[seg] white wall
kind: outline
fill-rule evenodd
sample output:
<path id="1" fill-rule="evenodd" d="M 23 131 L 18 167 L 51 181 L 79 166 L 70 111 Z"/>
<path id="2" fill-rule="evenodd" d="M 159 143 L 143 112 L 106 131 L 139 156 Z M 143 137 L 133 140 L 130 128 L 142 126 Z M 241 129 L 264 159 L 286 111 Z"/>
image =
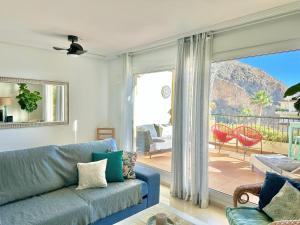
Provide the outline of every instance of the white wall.
<path id="1" fill-rule="evenodd" d="M 24 78 L 65 81 L 69 82 L 70 121 L 70 125 L 30 128 L 0 130 L 0 151 L 53 144 L 66 144 L 74 142 L 72 127 L 72 123 L 76 118 L 79 124 L 78 141 L 83 142 L 95 139 L 95 129 L 99 126 L 107 126 L 108 88 L 107 62 L 95 58 L 91 58 L 84 56 L 76 58 L 70 57 L 58 52 L 38 49 L 13 45 L 0 44 L 0 72 L 1 76 Z"/>

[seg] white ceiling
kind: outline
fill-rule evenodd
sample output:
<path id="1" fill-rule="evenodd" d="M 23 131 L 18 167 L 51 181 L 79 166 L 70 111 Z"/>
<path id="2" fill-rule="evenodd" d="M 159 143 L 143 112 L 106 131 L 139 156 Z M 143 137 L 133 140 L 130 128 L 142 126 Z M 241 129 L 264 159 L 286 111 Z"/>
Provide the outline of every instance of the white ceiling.
<path id="1" fill-rule="evenodd" d="M 10 1 L 1 0 L 0 17 L 0 42 L 5 42 L 50 49 L 54 46 L 59 46 L 64 47 L 68 46 L 67 39 L 62 35 L 72 34 L 77 35 L 82 39 L 81 43 L 89 52 L 106 55 L 132 48 L 191 31 L 250 14 L 293 2 L 296 0 L 71 0 L 8 0 Z"/>

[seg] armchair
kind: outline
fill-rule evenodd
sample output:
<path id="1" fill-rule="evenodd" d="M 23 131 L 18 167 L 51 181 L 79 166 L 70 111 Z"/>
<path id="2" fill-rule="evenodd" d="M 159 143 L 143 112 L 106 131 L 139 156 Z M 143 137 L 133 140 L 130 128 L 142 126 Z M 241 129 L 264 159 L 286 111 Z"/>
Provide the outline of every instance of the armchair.
<path id="1" fill-rule="evenodd" d="M 267 216 L 264 212 L 256 208 L 246 207 L 241 207 L 237 208 L 238 204 L 245 204 L 249 202 L 249 194 L 252 194 L 258 197 L 260 196 L 261 189 L 263 184 L 261 183 L 253 184 L 238 186 L 234 192 L 233 199 L 233 204 L 234 208 L 230 208 L 230 207 L 226 209 L 226 215 L 228 219 L 230 225 L 245 225 L 243 224 L 252 225 L 300 225 L 300 221 L 298 220 L 271 221 L 273 220 Z"/>

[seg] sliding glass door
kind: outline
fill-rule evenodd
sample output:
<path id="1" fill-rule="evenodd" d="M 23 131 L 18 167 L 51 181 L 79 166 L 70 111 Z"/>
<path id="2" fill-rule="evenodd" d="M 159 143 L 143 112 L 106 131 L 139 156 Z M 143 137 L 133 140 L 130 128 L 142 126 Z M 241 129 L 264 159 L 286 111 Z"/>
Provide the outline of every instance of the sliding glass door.
<path id="1" fill-rule="evenodd" d="M 164 71 L 160 72 L 141 74 L 135 75 L 134 104 L 134 120 L 133 124 L 134 132 L 134 147 L 138 154 L 138 162 L 142 163 L 160 170 L 171 172 L 171 161 L 172 139 L 172 95 L 173 73 L 172 71 Z"/>
<path id="2" fill-rule="evenodd" d="M 288 162 L 288 127 L 291 122 L 300 122 L 300 118 L 294 105 L 296 101 L 295 98 L 284 98 L 284 94 L 287 88 L 300 82 L 300 51 L 286 52 L 212 63 L 211 76 L 212 81 L 211 90 L 210 114 L 209 167 L 209 187 L 213 189 L 228 195 L 232 195 L 236 187 L 245 184 L 258 183 L 263 181 L 266 170 L 276 170 L 276 164 L 281 164 L 285 168 L 284 162 Z M 251 197 L 254 202 L 258 200 Z M 282 157 L 282 162 L 277 160 Z M 293 176 L 300 176 L 298 173 Z"/>

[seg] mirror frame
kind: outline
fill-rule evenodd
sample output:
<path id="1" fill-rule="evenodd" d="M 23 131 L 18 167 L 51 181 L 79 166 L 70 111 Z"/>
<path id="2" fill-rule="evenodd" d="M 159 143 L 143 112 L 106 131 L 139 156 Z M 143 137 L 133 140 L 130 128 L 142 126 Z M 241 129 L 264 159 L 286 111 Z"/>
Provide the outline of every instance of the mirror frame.
<path id="1" fill-rule="evenodd" d="M 17 83 L 15 84 L 21 83 L 34 84 L 38 84 L 42 85 L 45 84 L 62 85 L 66 88 L 66 92 L 67 96 L 64 100 L 65 105 L 64 110 L 65 110 L 64 114 L 65 116 L 64 121 L 46 122 L 11 122 L 13 123 L 8 122 L 4 123 L 0 123 L 0 129 L 5 129 L 24 128 L 37 127 L 46 126 L 67 125 L 69 124 L 69 84 L 68 82 L 56 81 L 43 80 L 31 79 L 22 78 L 2 77 L 0 75 L 0 82 L 3 83 Z"/>

